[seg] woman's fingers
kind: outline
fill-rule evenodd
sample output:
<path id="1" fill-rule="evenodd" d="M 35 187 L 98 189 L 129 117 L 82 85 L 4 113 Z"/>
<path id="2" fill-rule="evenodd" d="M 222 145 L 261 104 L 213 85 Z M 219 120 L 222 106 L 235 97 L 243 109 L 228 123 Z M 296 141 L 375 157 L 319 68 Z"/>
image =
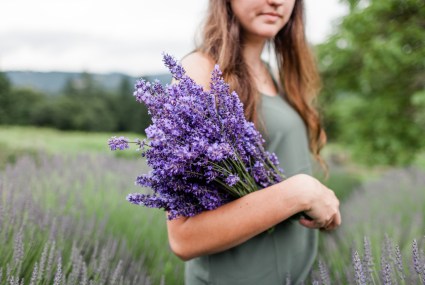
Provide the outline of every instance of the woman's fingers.
<path id="1" fill-rule="evenodd" d="M 324 223 L 319 222 L 316 220 L 310 220 L 305 218 L 301 218 L 299 221 L 300 224 L 308 228 L 315 229 L 319 229 L 323 227 Z"/>
<path id="2" fill-rule="evenodd" d="M 339 210 L 334 216 L 326 221 L 321 222 L 317 220 L 310 220 L 305 218 L 301 218 L 299 221 L 300 224 L 308 228 L 315 229 L 328 230 L 332 230 L 338 227 L 341 223 L 341 216 Z"/>
<path id="3" fill-rule="evenodd" d="M 300 224 L 308 228 L 314 229 L 318 228 L 317 225 L 316 221 L 312 220 L 309 220 L 304 218 L 300 218 L 299 221 Z"/>
<path id="4" fill-rule="evenodd" d="M 329 230 L 332 229 L 332 225 L 334 221 L 333 217 L 332 219 L 330 219 L 326 222 L 324 226 L 319 229 L 325 230 Z"/>
<path id="5" fill-rule="evenodd" d="M 327 224 L 327 225 L 322 228 L 324 230 L 332 230 L 340 226 L 341 222 L 341 216 L 339 210 Z"/>

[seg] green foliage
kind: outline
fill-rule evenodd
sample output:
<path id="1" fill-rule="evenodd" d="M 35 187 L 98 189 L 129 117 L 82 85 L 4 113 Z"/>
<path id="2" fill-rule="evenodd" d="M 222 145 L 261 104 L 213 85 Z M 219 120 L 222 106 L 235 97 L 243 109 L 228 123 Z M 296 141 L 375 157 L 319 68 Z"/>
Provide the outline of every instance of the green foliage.
<path id="1" fill-rule="evenodd" d="M 414 108 L 418 110 L 418 111 L 414 113 L 414 122 L 419 126 L 420 126 L 422 131 L 425 132 L 425 112 L 423 112 L 424 109 L 425 111 L 425 90 L 421 90 L 413 94 L 411 98 L 411 102 Z"/>
<path id="2" fill-rule="evenodd" d="M 10 83 L 6 76 L 3 72 L 0 72 L 0 123 L 4 123 L 7 119 L 8 115 L 8 110 L 10 103 L 11 99 L 10 94 Z"/>
<path id="3" fill-rule="evenodd" d="M 46 97 L 44 94 L 28 88 L 11 88 L 11 84 L 4 74 L 0 72 L 0 124 L 28 125 L 33 123 L 33 117 L 34 113 L 45 100 L 46 102 Z"/>
<path id="4" fill-rule="evenodd" d="M 91 74 L 84 72 L 78 78 L 70 78 L 66 83 L 60 96 L 49 96 L 30 89 L 22 89 L 11 88 L 10 83 L 4 74 L 0 73 L 0 124 L 13 125 L 32 125 L 57 128 L 63 130 L 95 131 L 99 132 L 109 131 L 114 132 L 129 131 L 143 134 L 151 121 L 145 106 L 136 102 L 133 96 L 132 84 L 127 77 L 123 77 L 118 90 L 107 90 L 97 83 Z"/>
<path id="5" fill-rule="evenodd" d="M 18 89 L 12 89 L 9 93 L 11 97 L 10 104 L 7 110 L 7 117 L 4 123 L 10 124 L 23 125 L 27 125 L 32 124 L 34 111 L 38 109 L 41 104 L 46 100 L 45 95 L 34 90 L 23 88 Z"/>
<path id="6" fill-rule="evenodd" d="M 356 190 L 356 188 L 360 186 L 362 182 L 362 180 L 359 176 L 344 170 L 337 171 L 333 171 L 329 176 L 328 180 L 322 182 L 328 187 L 333 190 L 340 201 L 344 201 L 348 199 L 352 193 Z"/>
<path id="7" fill-rule="evenodd" d="M 0 71 L 0 90 L 1 94 L 2 94 L 10 90 L 10 83 L 6 76 L 3 72 Z"/>
<path id="8" fill-rule="evenodd" d="M 425 145 L 422 138 L 425 127 L 424 115 L 425 109 L 424 97 L 425 87 L 425 4 L 420 0 L 411 0 L 399 1 L 395 0 L 375 1 L 345 1 L 350 7 L 350 14 L 343 19 L 336 34 L 325 43 L 317 47 L 324 84 L 322 104 L 325 108 L 326 124 L 330 138 L 351 146 L 356 159 L 372 164 L 407 164 L 414 160 L 415 156 Z"/>
<path id="9" fill-rule="evenodd" d="M 118 91 L 118 102 L 113 106 L 114 110 L 117 115 L 117 125 L 118 123 L 117 131 L 128 131 L 133 132 L 144 133 L 144 130 L 148 127 L 151 122 L 150 116 L 148 115 L 148 111 L 145 105 L 137 103 L 132 95 L 133 92 L 132 85 L 127 77 L 123 77 L 120 84 Z"/>
<path id="10" fill-rule="evenodd" d="M 101 86 L 97 85 L 92 75 L 86 72 L 82 72 L 78 78 L 74 79 L 68 79 L 63 89 L 63 93 L 67 96 L 77 96 L 84 98 L 90 96 L 94 96 L 98 95 L 103 92 Z"/>

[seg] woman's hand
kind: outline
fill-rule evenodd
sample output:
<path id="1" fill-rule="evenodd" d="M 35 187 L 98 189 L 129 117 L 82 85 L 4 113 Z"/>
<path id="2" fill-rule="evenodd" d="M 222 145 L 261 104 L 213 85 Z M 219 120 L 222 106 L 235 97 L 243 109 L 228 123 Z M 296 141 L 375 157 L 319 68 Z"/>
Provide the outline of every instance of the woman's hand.
<path id="1" fill-rule="evenodd" d="M 339 209 L 339 201 L 334 192 L 321 183 L 316 179 L 307 175 L 300 174 L 288 179 L 294 179 L 297 184 L 302 188 L 298 190 L 303 192 L 307 201 L 308 209 L 304 213 L 311 219 L 305 218 L 301 218 L 299 222 L 302 225 L 309 228 L 315 228 L 325 230 L 333 230 L 341 224 L 341 215 Z"/>

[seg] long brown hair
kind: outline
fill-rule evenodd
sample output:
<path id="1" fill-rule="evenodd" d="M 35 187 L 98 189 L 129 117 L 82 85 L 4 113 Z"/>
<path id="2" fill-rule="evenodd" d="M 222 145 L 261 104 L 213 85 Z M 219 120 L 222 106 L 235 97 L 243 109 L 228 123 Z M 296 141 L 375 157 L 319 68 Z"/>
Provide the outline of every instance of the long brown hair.
<path id="1" fill-rule="evenodd" d="M 323 167 L 326 167 L 319 153 L 326 141 L 326 135 L 321 125 L 319 115 L 315 106 L 315 100 L 320 88 L 320 80 L 315 61 L 305 37 L 304 26 L 304 7 L 303 0 L 296 0 L 291 16 L 286 25 L 279 32 L 272 41 L 276 55 L 280 81 L 289 104 L 299 113 L 307 127 L 308 131 L 310 151 Z M 210 57 L 218 64 L 223 73 L 223 77 L 238 94 L 245 107 L 245 114 L 248 120 L 258 124 L 257 108 L 259 99 L 259 94 L 252 79 L 247 65 L 242 54 L 243 42 L 240 24 L 232 12 L 229 1 L 225 0 L 210 0 L 208 12 L 202 35 L 202 42 L 198 49 Z"/>

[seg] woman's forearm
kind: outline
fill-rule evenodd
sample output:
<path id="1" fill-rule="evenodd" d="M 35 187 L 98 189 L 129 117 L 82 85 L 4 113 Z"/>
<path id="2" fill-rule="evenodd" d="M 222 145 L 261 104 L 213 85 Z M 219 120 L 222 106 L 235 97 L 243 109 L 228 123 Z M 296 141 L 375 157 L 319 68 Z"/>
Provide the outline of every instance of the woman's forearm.
<path id="1" fill-rule="evenodd" d="M 294 178 L 255 192 L 226 204 L 214 210 L 203 212 L 193 217 L 182 217 L 174 220 L 168 221 L 168 232 L 170 245 L 174 253 L 182 259 L 187 260 L 199 256 L 219 252 L 240 244 L 295 214 L 309 209 L 309 201 L 299 188 L 295 178 Z"/>

